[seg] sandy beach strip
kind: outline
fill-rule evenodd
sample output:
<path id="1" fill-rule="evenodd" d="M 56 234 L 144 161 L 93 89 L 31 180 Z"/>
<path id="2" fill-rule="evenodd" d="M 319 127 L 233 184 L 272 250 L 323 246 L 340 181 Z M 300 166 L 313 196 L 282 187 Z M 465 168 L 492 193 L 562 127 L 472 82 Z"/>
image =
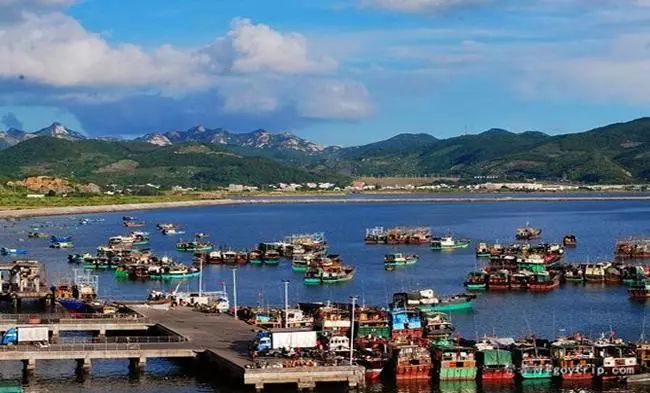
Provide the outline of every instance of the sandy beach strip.
<path id="1" fill-rule="evenodd" d="M 580 196 L 541 196 L 471 197 L 464 196 L 454 197 L 438 197 L 406 198 L 402 197 L 386 198 L 360 198 L 356 197 L 342 198 L 320 197 L 312 198 L 262 198 L 240 199 L 216 199 L 170 202 L 161 202 L 126 204 L 116 204 L 88 206 L 53 207 L 0 210 L 0 219 L 10 219 L 30 217 L 84 214 L 172 208 L 197 207 L 225 205 L 255 205 L 278 204 L 316 204 L 325 203 L 329 204 L 350 203 L 360 204 L 375 203 L 466 203 L 487 202 L 551 202 L 574 201 L 650 201 L 650 195 L 641 195 L 637 196 L 623 195 L 619 196 L 614 195 Z"/>

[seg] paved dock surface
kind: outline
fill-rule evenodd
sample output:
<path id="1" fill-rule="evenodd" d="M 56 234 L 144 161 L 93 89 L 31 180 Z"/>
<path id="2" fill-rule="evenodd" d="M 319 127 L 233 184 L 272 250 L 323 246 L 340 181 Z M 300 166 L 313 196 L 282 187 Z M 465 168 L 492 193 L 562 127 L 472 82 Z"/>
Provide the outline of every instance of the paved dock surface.
<path id="1" fill-rule="evenodd" d="M 253 386 L 259 391 L 269 384 L 294 384 L 299 388 L 313 389 L 317 383 L 332 382 L 344 383 L 351 387 L 364 386 L 364 367 L 356 366 L 325 366 L 294 368 L 246 368 L 251 362 L 249 354 L 249 344 L 255 335 L 256 328 L 236 319 L 229 315 L 200 313 L 184 307 L 167 310 L 157 309 L 143 305 L 130 307 L 149 320 L 157 322 L 158 326 L 188 339 L 191 347 L 224 370 L 233 378 L 244 384 Z"/>
<path id="2" fill-rule="evenodd" d="M 130 308 L 139 313 L 152 322 L 157 322 L 159 326 L 188 339 L 197 352 L 210 351 L 242 369 L 251 362 L 249 355 L 249 344 L 255 335 L 255 328 L 229 315 L 217 314 L 207 314 L 194 311 L 190 308 L 180 307 L 169 310 L 162 310 L 144 306 L 130 306 Z"/>

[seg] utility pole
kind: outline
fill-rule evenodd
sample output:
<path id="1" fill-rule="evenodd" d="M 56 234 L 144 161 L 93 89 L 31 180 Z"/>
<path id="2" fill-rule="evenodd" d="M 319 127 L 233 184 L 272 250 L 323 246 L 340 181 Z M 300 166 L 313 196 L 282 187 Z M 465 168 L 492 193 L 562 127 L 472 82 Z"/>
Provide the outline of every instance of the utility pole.
<path id="1" fill-rule="evenodd" d="M 290 281 L 285 279 L 281 281 L 284 283 L 284 328 L 288 328 L 288 286 Z"/>
<path id="2" fill-rule="evenodd" d="M 202 295 L 202 291 L 203 285 L 202 287 L 203 277 L 203 257 L 201 257 L 200 259 L 200 263 L 199 282 L 199 297 L 203 296 Z"/>
<path id="3" fill-rule="evenodd" d="M 359 298 L 356 296 L 352 296 L 350 297 L 351 301 L 351 308 L 352 306 L 351 315 L 351 319 L 350 342 L 349 365 L 352 366 L 353 364 L 354 341 L 354 334 L 355 312 L 355 306 L 356 300 Z"/>
<path id="4" fill-rule="evenodd" d="M 234 315 L 235 319 L 238 319 L 237 312 L 237 292 L 236 279 L 236 275 L 237 269 L 233 269 L 232 271 L 233 291 Z"/>

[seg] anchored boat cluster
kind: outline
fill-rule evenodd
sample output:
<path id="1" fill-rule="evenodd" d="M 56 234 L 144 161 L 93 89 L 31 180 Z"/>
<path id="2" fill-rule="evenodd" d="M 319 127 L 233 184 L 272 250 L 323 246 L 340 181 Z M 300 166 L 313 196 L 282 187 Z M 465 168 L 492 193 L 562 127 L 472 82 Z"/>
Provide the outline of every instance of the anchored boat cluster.
<path id="1" fill-rule="evenodd" d="M 458 381 L 462 380 L 511 381 L 518 379 L 593 379 L 626 378 L 650 368 L 650 345 L 644 342 L 627 343 L 611 332 L 591 340 L 580 333 L 551 339 L 541 339 L 532 335 L 518 339 L 507 337 L 485 337 L 480 340 L 469 340 L 454 336 L 454 327 L 447 312 L 471 308 L 472 297 L 465 294 L 448 297 L 439 297 L 430 289 L 393 294 L 393 301 L 387 309 L 374 307 L 326 303 L 301 303 L 299 308 L 274 309 L 260 308 L 245 308 L 238 311 L 239 318 L 260 329 L 250 347 L 254 368 L 283 368 L 300 367 L 305 361 L 312 365 L 330 365 L 345 364 L 350 360 L 366 368 L 366 377 L 370 379 Z"/>

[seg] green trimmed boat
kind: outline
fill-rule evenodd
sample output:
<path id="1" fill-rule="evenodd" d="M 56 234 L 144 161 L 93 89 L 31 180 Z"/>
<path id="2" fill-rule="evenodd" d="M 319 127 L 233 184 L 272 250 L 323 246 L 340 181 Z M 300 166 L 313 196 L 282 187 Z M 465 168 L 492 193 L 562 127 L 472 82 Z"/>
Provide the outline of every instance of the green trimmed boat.
<path id="1" fill-rule="evenodd" d="M 436 373 L 441 381 L 452 381 L 475 380 L 477 375 L 477 369 L 474 349 L 467 347 L 453 347 L 449 348 L 438 349 L 434 353 L 434 369 Z"/>
<path id="2" fill-rule="evenodd" d="M 262 252 L 258 250 L 253 250 L 249 252 L 248 252 L 247 256 L 248 262 L 252 265 L 262 265 L 263 263 Z"/>
<path id="3" fill-rule="evenodd" d="M 115 270 L 115 277 L 118 279 L 128 279 L 129 275 L 129 274 L 128 270 L 122 267 L 120 267 Z"/>
<path id="4" fill-rule="evenodd" d="M 487 289 L 488 275 L 485 271 L 476 271 L 468 274 L 467 278 L 464 285 L 468 290 L 473 291 L 481 291 Z"/>
<path id="5" fill-rule="evenodd" d="M 425 304 L 417 306 L 420 311 L 425 312 L 438 311 L 443 312 L 456 311 L 467 310 L 472 308 L 472 300 L 469 296 L 461 295 L 457 295 L 448 298 L 444 298 L 438 299 L 438 302 L 433 304 Z"/>
<path id="6" fill-rule="evenodd" d="M 477 245 L 476 250 L 476 257 L 479 258 L 491 257 L 490 247 L 484 242 L 482 242 Z"/>
<path id="7" fill-rule="evenodd" d="M 208 252 L 213 250 L 212 244 L 208 243 L 204 243 L 197 241 L 191 241 L 187 242 L 185 241 L 181 241 L 176 244 L 176 250 L 182 252 Z"/>
<path id="8" fill-rule="evenodd" d="M 471 241 L 463 239 L 459 240 L 456 240 L 450 235 L 437 238 L 432 238 L 431 243 L 431 250 L 448 250 L 455 249 L 466 248 L 470 245 Z"/>
<path id="9" fill-rule="evenodd" d="M 418 262 L 418 256 L 414 254 L 391 253 L 393 254 L 386 254 L 384 258 L 384 262 L 385 266 L 399 267 L 400 266 L 412 265 Z"/>

